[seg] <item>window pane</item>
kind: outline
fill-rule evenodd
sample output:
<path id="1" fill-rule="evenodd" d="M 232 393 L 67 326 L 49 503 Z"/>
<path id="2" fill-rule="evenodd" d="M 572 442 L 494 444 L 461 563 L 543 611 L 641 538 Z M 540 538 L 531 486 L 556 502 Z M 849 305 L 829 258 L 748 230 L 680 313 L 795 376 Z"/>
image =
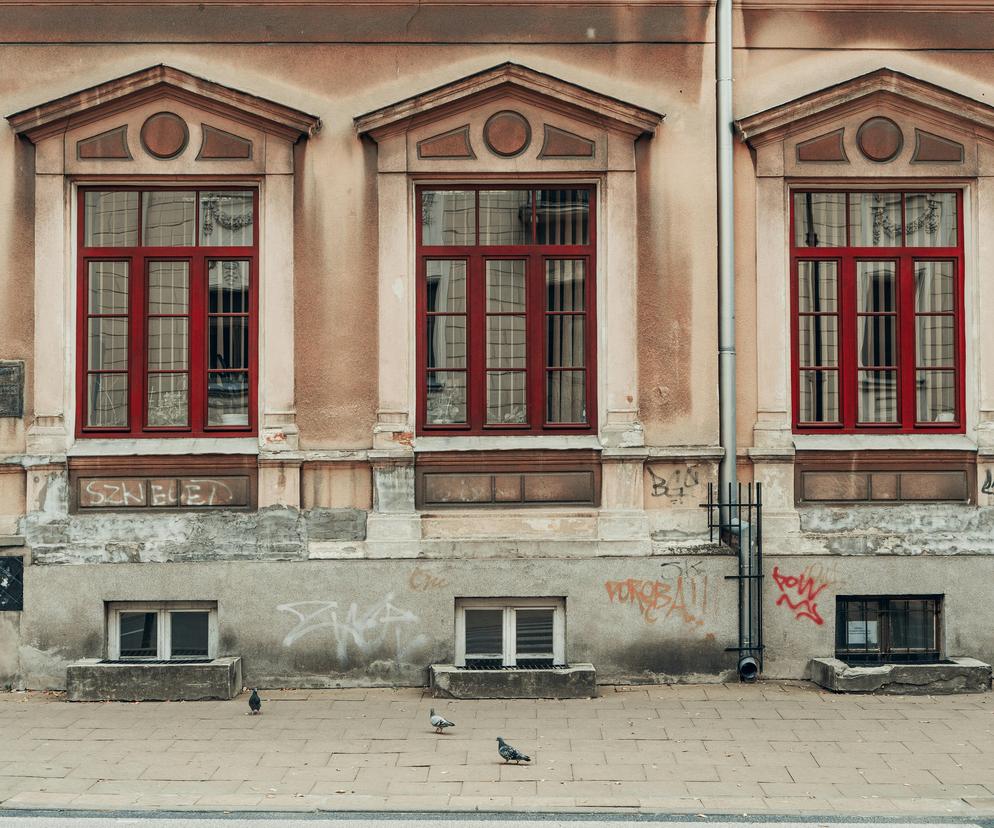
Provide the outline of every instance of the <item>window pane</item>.
<path id="1" fill-rule="evenodd" d="M 859 346 L 859 367 L 893 366 L 897 363 L 896 342 L 896 317 L 891 315 L 885 316 L 857 316 Z"/>
<path id="2" fill-rule="evenodd" d="M 120 317 L 89 318 L 88 323 L 89 340 L 88 345 L 88 366 L 90 370 L 126 370 L 128 365 L 128 319 Z"/>
<path id="3" fill-rule="evenodd" d="M 838 281 L 838 262 L 798 262 L 798 308 L 800 312 L 835 312 L 839 309 L 837 303 Z"/>
<path id="4" fill-rule="evenodd" d="M 553 653 L 553 619 L 554 611 L 550 609 L 541 609 L 529 610 L 519 609 L 515 611 L 516 633 L 516 653 L 519 657 L 523 655 L 549 655 Z"/>
<path id="5" fill-rule="evenodd" d="M 840 247 L 846 245 L 846 219 L 845 212 L 846 198 L 845 193 L 794 193 L 794 206 L 795 245 L 799 247 Z"/>
<path id="6" fill-rule="evenodd" d="M 479 194 L 480 245 L 510 245 L 531 243 L 531 209 L 530 190 L 482 190 Z"/>
<path id="7" fill-rule="evenodd" d="M 462 316 L 430 316 L 427 320 L 426 332 L 427 340 L 427 367 L 432 368 L 466 368 L 466 318 Z"/>
<path id="8" fill-rule="evenodd" d="M 915 307 L 917 312 L 952 312 L 955 307 L 954 293 L 955 285 L 953 263 L 948 261 L 915 262 Z"/>
<path id="9" fill-rule="evenodd" d="M 933 602 L 921 600 L 890 600 L 889 620 L 892 650 L 935 650 L 935 635 Z"/>
<path id="10" fill-rule="evenodd" d="M 209 347 L 210 367 L 214 369 L 248 369 L 249 343 L 249 328 L 247 316 L 211 316 L 209 320 Z"/>
<path id="11" fill-rule="evenodd" d="M 798 321 L 798 353 L 799 364 L 803 367 L 834 367 L 838 365 L 838 319 L 834 316 L 801 316 Z"/>
<path id="12" fill-rule="evenodd" d="M 578 315 L 548 315 L 547 320 L 547 367 L 584 367 L 585 329 L 585 317 Z"/>
<path id="13" fill-rule="evenodd" d="M 857 306 L 859 312 L 892 312 L 896 310 L 896 295 L 895 262 L 875 262 L 859 261 L 857 265 Z"/>
<path id="14" fill-rule="evenodd" d="M 830 423 L 839 422 L 838 371 L 800 371 L 799 376 L 799 418 L 801 422 L 812 423 Z"/>
<path id="15" fill-rule="evenodd" d="M 955 371 L 916 371 L 917 422 L 924 423 L 956 422 L 955 382 Z"/>
<path id="16" fill-rule="evenodd" d="M 585 260 L 546 260 L 547 311 L 585 311 Z"/>
<path id="17" fill-rule="evenodd" d="M 522 369 L 526 367 L 526 337 L 524 316 L 488 316 L 487 321 L 487 368 L 513 368 Z"/>
<path id="18" fill-rule="evenodd" d="M 953 367 L 955 358 L 954 347 L 954 320 L 952 316 L 919 316 L 916 321 L 917 365 L 921 367 Z"/>
<path id="19" fill-rule="evenodd" d="M 131 657 L 156 657 L 158 653 L 157 648 L 157 612 L 121 612 L 119 616 L 119 653 L 122 658 Z"/>
<path id="20" fill-rule="evenodd" d="M 119 427 L 128 425 L 128 379 L 126 374 L 90 374 L 88 378 L 87 399 L 87 427 Z"/>
<path id="21" fill-rule="evenodd" d="M 186 370 L 188 366 L 189 343 L 188 338 L 188 319 L 184 317 L 153 317 L 148 320 L 148 367 L 150 371 L 163 370 Z"/>
<path id="22" fill-rule="evenodd" d="M 249 261 L 229 261 L 213 260 L 208 263 L 208 313 L 249 313 Z"/>
<path id="23" fill-rule="evenodd" d="M 536 211 L 536 227 L 537 243 L 547 245 L 584 245 L 589 243 L 589 203 L 590 191 L 586 190 L 572 189 L 568 190 L 541 190 L 537 192 Z"/>
<path id="24" fill-rule="evenodd" d="M 892 423 L 897 421 L 897 371 L 859 371 L 858 418 L 861 423 Z"/>
<path id="25" fill-rule="evenodd" d="M 227 192 L 201 192 L 200 197 L 200 244 L 207 246 L 249 246 L 253 244 L 253 219 L 254 193 L 250 191 Z"/>
<path id="26" fill-rule="evenodd" d="M 879 604 L 875 601 L 847 600 L 845 609 L 844 620 L 845 625 L 842 631 L 844 638 L 844 644 L 847 649 L 871 652 L 879 650 Z"/>
<path id="27" fill-rule="evenodd" d="M 918 193 L 905 195 L 905 211 L 907 226 L 907 246 L 940 246 L 955 247 L 958 242 L 958 225 L 956 193 Z"/>
<path id="28" fill-rule="evenodd" d="M 886 247 L 901 246 L 903 242 L 901 210 L 902 197 L 900 193 L 865 193 L 855 192 L 849 194 L 851 245 L 857 247 Z"/>
<path id="29" fill-rule="evenodd" d="M 138 191 L 86 191 L 84 198 L 84 244 L 88 247 L 131 247 L 138 245 Z"/>
<path id="30" fill-rule="evenodd" d="M 522 260 L 487 260 L 486 265 L 487 297 L 487 313 L 503 313 L 524 312 L 526 303 L 525 272 L 526 262 Z"/>
<path id="31" fill-rule="evenodd" d="M 487 376 L 487 423 L 492 424 L 518 424 L 527 422 L 525 383 L 526 373 L 522 371 L 488 371 Z"/>
<path id="32" fill-rule="evenodd" d="M 248 374 L 236 372 L 209 373 L 208 386 L 208 426 L 247 426 L 249 421 L 249 393 Z"/>
<path id="33" fill-rule="evenodd" d="M 184 373 L 174 374 L 150 374 L 148 378 L 148 425 L 153 427 L 184 426 L 188 424 L 188 375 Z"/>
<path id="34" fill-rule="evenodd" d="M 142 238 L 144 246 L 192 246 L 195 242 L 194 226 L 196 209 L 194 192 L 168 191 L 151 191 L 142 194 Z"/>
<path id="35" fill-rule="evenodd" d="M 547 401 L 547 423 L 587 423 L 585 391 L 586 374 L 582 371 L 547 371 L 546 397 Z"/>
<path id="36" fill-rule="evenodd" d="M 208 657 L 208 612 L 189 612 L 170 612 L 171 633 L 170 642 L 171 657 Z"/>
<path id="37" fill-rule="evenodd" d="M 88 267 L 88 312 L 92 314 L 126 314 L 128 310 L 128 262 L 89 262 Z"/>
<path id="38" fill-rule="evenodd" d="M 148 264 L 149 295 L 148 300 L 148 314 L 187 314 L 189 298 L 189 264 L 185 262 L 163 261 L 153 261 Z"/>
<path id="39" fill-rule="evenodd" d="M 428 260 L 426 264 L 427 284 L 427 311 L 432 312 L 466 312 L 466 261 Z"/>
<path id="40" fill-rule="evenodd" d="M 472 191 L 449 191 L 438 190 L 422 192 L 421 207 L 422 229 L 422 245 L 471 245 L 476 243 L 476 193 Z"/>
<path id="41" fill-rule="evenodd" d="M 466 609 L 465 614 L 465 626 L 466 656 L 503 655 L 503 609 Z"/>
<path id="42" fill-rule="evenodd" d="M 466 374 L 462 372 L 429 372 L 427 376 L 427 424 L 444 424 L 465 423 L 467 418 Z"/>

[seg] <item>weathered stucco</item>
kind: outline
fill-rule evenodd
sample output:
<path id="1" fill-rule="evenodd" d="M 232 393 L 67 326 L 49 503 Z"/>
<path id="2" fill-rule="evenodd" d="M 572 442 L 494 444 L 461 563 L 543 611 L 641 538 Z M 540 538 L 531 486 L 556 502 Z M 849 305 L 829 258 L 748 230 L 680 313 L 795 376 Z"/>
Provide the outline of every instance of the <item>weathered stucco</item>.
<path id="1" fill-rule="evenodd" d="M 210 1 L 195 5 L 0 4 L 0 113 L 4 116 L 160 63 L 319 117 L 322 128 L 239 170 L 266 192 L 260 235 L 270 338 L 265 366 L 273 403 L 268 432 L 226 445 L 229 454 L 258 458 L 258 512 L 69 513 L 68 467 L 74 458 L 223 453 L 223 440 L 78 441 L 73 435 L 74 229 L 66 218 L 73 182 L 120 169 L 69 157 L 70 178 L 62 175 L 65 146 L 35 147 L 0 121 L 0 357 L 26 363 L 25 417 L 0 417 L 0 536 L 23 536 L 26 585 L 23 613 L 0 612 L 0 686 L 64 687 L 67 663 L 106 654 L 106 601 L 217 601 L 221 654 L 242 657 L 245 680 L 261 687 L 426 683 L 428 664 L 452 662 L 456 597 L 558 596 L 567 599 L 567 658 L 595 664 L 598 681 L 721 680 L 734 675 L 737 615 L 734 555 L 709 539 L 703 503 L 722 453 L 718 445 L 715 133 L 713 3 L 537 3 L 233 5 Z M 970 171 L 929 173 L 912 163 L 809 169 L 792 162 L 793 134 L 771 150 L 739 141 L 735 145 L 739 477 L 764 483 L 765 676 L 802 679 L 810 659 L 835 653 L 835 597 L 852 594 L 943 594 L 944 655 L 994 659 L 987 604 L 994 554 L 994 356 L 981 346 L 993 303 L 985 228 L 994 220 L 994 152 L 972 152 Z M 967 427 L 952 445 L 978 465 L 970 504 L 811 507 L 795 505 L 795 451 L 805 448 L 790 430 L 786 193 L 791 183 L 836 183 L 847 178 L 905 187 L 924 177 L 966 187 Z M 541 180 L 545 177 L 595 184 L 600 208 L 598 271 L 599 402 L 603 412 L 597 435 L 456 438 L 442 445 L 417 437 L 413 412 L 413 181 Z M 989 100 L 994 7 L 981 1 L 927 10 L 894 1 L 775 4 L 746 0 L 735 5 L 735 118 L 743 118 L 885 66 L 981 102 Z M 603 157 L 542 163 L 532 157 L 425 160 L 415 150 L 435 114 L 394 125 L 396 141 L 358 134 L 355 118 L 509 62 L 599 98 L 666 116 L 658 125 L 634 130 L 592 109 L 585 117 Z M 598 505 L 415 509 L 415 470 L 420 452 L 498 451 L 512 444 L 521 452 L 599 451 L 602 479 Z M 438 128 L 480 124 L 488 106 L 510 101 L 533 118 L 580 116 L 556 96 L 526 95 L 512 86 L 442 113 Z M 820 438 L 822 451 L 951 447 L 931 434 L 896 440 L 872 436 Z M 198 176 L 187 158 L 156 166 L 146 158 L 134 177 Z M 35 296 L 39 269 L 65 288 L 65 296 Z M 909 125 L 924 112 L 918 103 L 887 103 Z M 42 410 L 64 398 L 68 411 Z"/>

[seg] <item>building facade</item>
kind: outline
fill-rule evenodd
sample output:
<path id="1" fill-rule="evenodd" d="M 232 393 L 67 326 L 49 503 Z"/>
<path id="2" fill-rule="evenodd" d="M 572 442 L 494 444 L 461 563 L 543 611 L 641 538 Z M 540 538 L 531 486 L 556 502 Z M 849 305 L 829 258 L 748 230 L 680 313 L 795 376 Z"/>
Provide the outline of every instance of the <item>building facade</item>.
<path id="1" fill-rule="evenodd" d="M 715 8 L 713 2 L 387 5 L 327 1 L 308 4 L 0 5 L 0 314 L 0 684 L 62 689 L 68 664 L 83 659 L 240 658 L 245 683 L 260 686 L 424 685 L 430 665 L 547 667 L 591 662 L 600 682 L 723 680 L 736 674 L 739 618 L 738 553 L 709 530 L 705 501 L 719 462 Z M 735 230 L 738 479 L 762 485 L 763 675 L 804 679 L 812 657 L 863 663 L 994 658 L 986 604 L 994 571 L 994 359 L 984 346 L 985 321 L 994 317 L 994 283 L 986 267 L 994 222 L 993 7 L 988 3 L 745 1 L 734 4 Z"/>

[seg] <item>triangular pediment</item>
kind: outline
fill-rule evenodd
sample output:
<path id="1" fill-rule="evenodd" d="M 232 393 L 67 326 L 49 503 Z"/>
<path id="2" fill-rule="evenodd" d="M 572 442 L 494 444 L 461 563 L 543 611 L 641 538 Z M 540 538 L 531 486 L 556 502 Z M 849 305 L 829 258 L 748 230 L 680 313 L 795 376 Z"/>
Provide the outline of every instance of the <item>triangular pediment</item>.
<path id="1" fill-rule="evenodd" d="M 228 87 L 169 66 L 160 64 L 56 99 L 7 116 L 13 130 L 35 143 L 51 135 L 78 128 L 162 99 L 184 103 L 202 112 L 212 114 L 228 121 L 243 124 L 265 133 L 277 135 L 292 142 L 304 135 L 313 134 L 321 127 L 318 117 L 255 95 Z M 213 136 L 216 143 L 230 140 L 224 136 Z M 110 135 L 104 143 L 114 140 Z"/>
<path id="2" fill-rule="evenodd" d="M 929 123 L 944 126 L 946 131 L 955 131 L 994 138 L 994 107 L 975 99 L 889 68 L 882 68 L 739 119 L 735 124 L 743 140 L 755 147 L 802 133 L 824 136 L 824 147 L 829 147 L 831 130 L 852 114 L 875 109 L 885 109 L 923 118 Z M 943 154 L 937 147 L 936 154 Z"/>
<path id="3" fill-rule="evenodd" d="M 545 111 L 558 113 L 573 120 L 637 137 L 644 134 L 652 135 L 664 116 L 653 111 L 528 68 L 514 63 L 504 63 L 356 117 L 355 122 L 358 135 L 368 135 L 376 141 L 388 136 L 445 120 L 456 114 L 480 107 L 493 100 L 515 100 L 540 107 Z M 556 134 L 555 139 L 563 144 L 563 137 Z"/>

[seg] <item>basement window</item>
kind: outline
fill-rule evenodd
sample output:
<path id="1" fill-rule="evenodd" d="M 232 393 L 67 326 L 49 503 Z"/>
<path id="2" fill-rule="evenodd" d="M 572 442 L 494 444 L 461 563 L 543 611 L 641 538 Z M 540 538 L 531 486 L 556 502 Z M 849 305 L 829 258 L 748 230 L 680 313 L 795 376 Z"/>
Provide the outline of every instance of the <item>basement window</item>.
<path id="1" fill-rule="evenodd" d="M 933 663 L 940 661 L 940 628 L 942 596 L 838 596 L 837 601 L 836 628 L 836 658 L 850 664 Z"/>
<path id="2" fill-rule="evenodd" d="M 565 665 L 565 602 L 564 598 L 506 599 L 468 599 L 457 599 L 456 612 L 456 666 L 468 669 L 496 669 L 516 667 L 527 669 L 547 669 Z"/>
<path id="3" fill-rule="evenodd" d="M 168 602 L 154 603 L 116 602 L 108 605 L 108 661 L 203 661 L 215 658 L 217 647 L 217 607 L 215 602 Z"/>

